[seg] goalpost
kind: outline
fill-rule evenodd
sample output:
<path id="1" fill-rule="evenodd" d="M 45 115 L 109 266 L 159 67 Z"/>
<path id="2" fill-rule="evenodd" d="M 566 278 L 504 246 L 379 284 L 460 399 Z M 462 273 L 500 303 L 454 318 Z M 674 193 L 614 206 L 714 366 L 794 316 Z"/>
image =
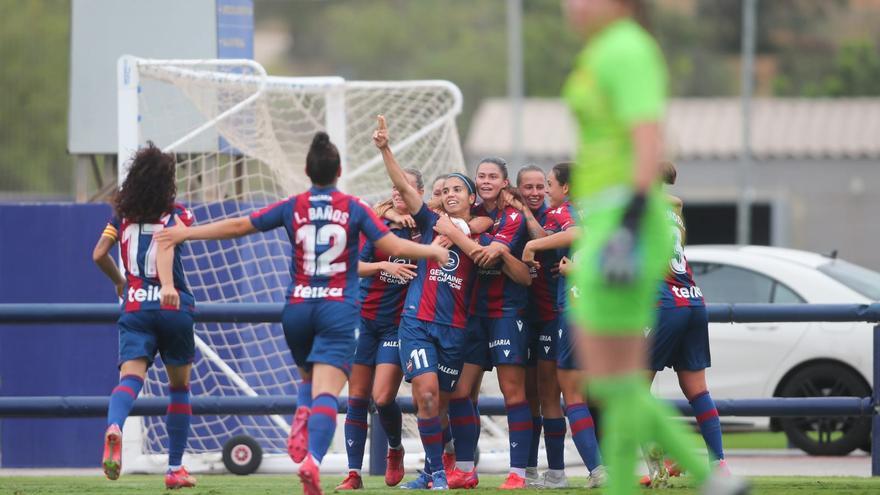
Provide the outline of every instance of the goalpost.
<path id="1" fill-rule="evenodd" d="M 446 81 L 357 82 L 335 77 L 307 78 L 273 77 L 252 60 L 147 60 L 124 55 L 117 63 L 119 184 L 124 180 L 132 153 L 149 141 L 177 156 L 177 199 L 192 209 L 198 224 L 241 215 L 310 187 L 304 169 L 306 151 L 316 130 L 326 130 L 340 150 L 343 166 L 340 189 L 372 202 L 388 197 L 391 185 L 371 138 L 376 114 L 386 114 L 396 155 L 403 166 L 420 168 L 427 184 L 437 175 L 465 169 L 454 118 L 461 112 L 462 96 L 456 85 Z M 279 324 L 196 324 L 196 357 L 191 384 L 193 395 L 248 396 L 294 395 L 297 375 Z M 290 244 L 283 232 L 279 230 L 236 240 L 189 242 L 183 252 L 186 276 L 197 301 L 226 302 L 281 302 L 289 279 Z M 195 471 L 222 471 L 221 451 L 226 440 L 243 433 L 255 439 L 265 452 L 261 471 L 290 471 L 293 466 L 285 451 L 290 416 L 194 416 L 185 461 Z M 168 442 L 163 418 L 132 418 L 125 424 L 124 452 L 126 472 L 154 472 L 164 470 Z M 149 371 L 143 394 L 147 396 L 165 396 L 167 379 L 160 361 Z"/>

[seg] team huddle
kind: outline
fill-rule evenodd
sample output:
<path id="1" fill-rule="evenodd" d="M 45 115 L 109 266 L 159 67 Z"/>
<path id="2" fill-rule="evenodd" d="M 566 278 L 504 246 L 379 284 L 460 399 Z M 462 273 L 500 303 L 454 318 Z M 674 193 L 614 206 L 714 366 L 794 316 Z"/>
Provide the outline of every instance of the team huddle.
<path id="1" fill-rule="evenodd" d="M 334 187 L 341 172 L 340 154 L 325 132 L 314 135 L 304 167 L 313 187 L 247 216 L 196 226 L 192 214 L 175 202 L 174 157 L 151 145 L 138 151 L 115 201 L 115 215 L 104 231 L 92 256 L 125 300 L 119 321 L 120 381 L 110 398 L 102 464 L 108 478 L 117 479 L 121 470 L 122 427 L 157 351 L 168 370 L 170 403 L 166 419 L 169 442 L 168 488 L 195 486 L 195 480 L 181 464 L 190 424 L 189 379 L 194 353 L 192 324 L 193 300 L 182 271 L 181 244 L 188 240 L 228 239 L 284 227 L 292 247 L 291 276 L 282 317 L 284 335 L 302 380 L 287 444 L 306 495 L 322 494 L 319 468 L 334 436 L 340 391 L 350 384 L 345 429 L 349 474 L 336 490 L 360 490 L 368 409 L 373 402 L 388 440 L 386 485 L 410 489 L 474 488 L 479 482 L 475 459 L 481 428 L 478 396 L 485 371 L 495 369 L 506 408 L 510 469 L 501 489 L 568 487 L 564 446 L 569 429 L 582 463 L 589 469 L 588 487 L 603 486 L 607 495 L 632 495 L 637 485 L 633 475 L 640 445 L 649 468 L 643 484 L 659 488 L 684 470 L 705 495 L 746 495 L 749 483 L 730 475 L 724 460 L 719 417 L 704 377 L 710 362 L 706 310 L 683 252 L 685 233 L 680 200 L 667 195 L 660 182 L 675 183 L 675 166 L 663 160 L 661 123 L 669 83 L 660 46 L 636 20 L 644 11 L 639 0 L 565 0 L 562 7 L 573 30 L 587 41 L 561 91 L 578 125 L 575 163 L 558 163 L 547 173 L 534 165 L 521 168 L 512 187 L 505 160 L 487 157 L 476 164 L 474 179 L 458 172 L 435 179 L 428 201 L 420 171 L 401 167 L 391 150 L 386 122 L 380 115 L 373 138 L 392 183 L 391 199 L 372 207 Z M 669 405 L 651 396 L 649 385 L 656 371 L 672 366 L 691 405 L 712 462 L 699 454 Z M 402 380 L 410 381 L 426 463 L 417 476 L 405 483 L 401 411 L 395 399 Z M 602 407 L 601 454 L 588 401 Z M 538 476 L 538 452 L 542 433 L 549 469 Z M 123 276 L 108 253 L 118 240 L 125 272 Z"/>
<path id="2" fill-rule="evenodd" d="M 511 469 L 501 488 L 566 487 L 564 444 L 569 427 L 582 462 L 590 471 L 588 487 L 602 486 L 608 477 L 599 451 L 594 422 L 582 391 L 582 371 L 575 347 L 576 335 L 566 317 L 569 299 L 589 296 L 564 281 L 574 265 L 571 244 L 582 234 L 577 211 L 568 200 L 571 163 L 556 164 L 548 174 L 535 165 L 522 168 L 511 187 L 506 163 L 498 157 L 478 162 L 474 179 L 457 172 L 435 179 L 427 202 L 421 172 L 400 167 L 391 151 L 385 119 L 380 116 L 373 138 L 393 184 L 389 200 L 372 207 L 334 187 L 341 170 L 338 152 L 325 133 L 315 135 L 306 161 L 313 188 L 245 216 L 195 227 L 191 212 L 174 201 L 174 157 L 151 145 L 137 153 L 116 201 L 116 212 L 95 248 L 95 261 L 113 280 L 124 303 L 120 320 L 120 381 L 111 396 L 103 464 L 107 478 L 117 479 L 121 469 L 121 429 L 157 351 L 168 369 L 171 402 L 168 408 L 169 458 L 166 487 L 195 486 L 195 478 L 180 464 L 190 428 L 189 376 L 194 356 L 192 317 L 194 301 L 183 274 L 180 248 L 185 240 L 231 238 L 284 227 L 294 249 L 281 327 L 302 379 L 287 447 L 307 494 L 320 493 L 319 466 L 334 436 L 339 392 L 349 382 L 348 408 L 344 428 L 350 473 L 336 490 L 363 489 L 361 470 L 367 434 L 367 412 L 372 400 L 388 439 L 386 485 L 397 486 L 404 478 L 401 411 L 395 399 L 403 378 L 411 384 L 425 456 L 425 468 L 401 489 L 475 488 L 479 481 L 474 458 L 480 434 L 479 392 L 484 372 L 495 368 L 507 411 Z M 657 292 L 658 323 L 652 333 L 652 369 L 670 366 L 693 379 L 682 381 L 714 459 L 723 465 L 720 426 L 702 371 L 710 365 L 705 310 L 679 243 L 666 278 Z M 647 483 L 657 486 L 678 469 L 655 457 Z M 539 477 L 537 466 L 542 431 L 549 469 Z M 108 252 L 118 240 L 125 274 L 120 274 Z M 670 227 L 681 240 L 684 230 L 679 214 L 670 209 Z M 674 181 L 674 166 L 664 165 L 666 181 Z M 164 194 L 149 196 L 143 192 L 164 188 Z"/>

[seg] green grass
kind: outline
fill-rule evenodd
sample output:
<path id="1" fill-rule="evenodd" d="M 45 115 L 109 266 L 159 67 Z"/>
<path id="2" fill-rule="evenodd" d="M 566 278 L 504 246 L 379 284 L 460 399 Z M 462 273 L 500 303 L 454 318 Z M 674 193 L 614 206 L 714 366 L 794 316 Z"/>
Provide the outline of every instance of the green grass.
<path id="1" fill-rule="evenodd" d="M 734 449 L 784 449 L 788 447 L 788 442 L 784 433 L 780 432 L 742 432 L 740 433 L 725 433 L 723 436 L 723 445 L 725 450 Z M 702 437 L 698 436 L 698 443 L 702 445 Z"/>
<path id="2" fill-rule="evenodd" d="M 99 477 L 0 477 L 0 495 L 19 495 L 69 494 L 73 495 L 96 494 L 127 494 L 156 493 L 164 490 L 163 478 L 159 475 L 130 475 L 111 482 Z M 769 477 L 753 479 L 755 495 L 769 494 L 776 495 L 806 495 L 819 494 L 864 495 L 880 493 L 880 481 L 867 478 L 843 478 Z M 242 477 L 230 475 L 200 475 L 198 487 L 178 492 L 184 495 L 281 494 L 287 495 L 301 493 L 298 479 L 293 475 L 259 475 Z M 483 476 L 479 487 L 472 494 L 496 494 L 507 493 L 494 489 L 502 483 L 502 476 Z M 666 493 L 680 495 L 697 494 L 696 490 L 686 487 L 685 480 L 676 480 L 677 486 L 666 490 L 644 490 L 642 494 L 659 494 Z M 361 492 L 365 494 L 388 493 L 393 490 L 386 487 L 381 477 L 370 477 L 365 480 L 367 489 Z M 549 491 L 554 495 L 570 495 L 587 493 L 583 488 L 585 478 L 573 478 L 572 482 L 579 488 Z M 326 493 L 332 493 L 333 487 L 343 478 L 339 476 L 326 476 L 323 481 Z M 587 492 L 601 495 L 601 490 Z M 536 490 L 526 490 L 531 493 Z"/>

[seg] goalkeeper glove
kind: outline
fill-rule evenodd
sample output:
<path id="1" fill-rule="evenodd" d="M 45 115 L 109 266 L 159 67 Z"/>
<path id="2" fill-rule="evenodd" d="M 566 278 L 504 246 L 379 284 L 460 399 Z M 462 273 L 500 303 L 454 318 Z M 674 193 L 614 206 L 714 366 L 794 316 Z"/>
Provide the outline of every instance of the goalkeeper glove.
<path id="1" fill-rule="evenodd" d="M 638 243 L 638 234 L 646 204 L 646 198 L 644 193 L 638 193 L 631 198 L 620 225 L 608 240 L 602 251 L 600 261 L 601 265 L 600 269 L 606 284 L 619 286 L 631 284 L 637 277 L 639 272 L 639 261 L 637 253 Z"/>

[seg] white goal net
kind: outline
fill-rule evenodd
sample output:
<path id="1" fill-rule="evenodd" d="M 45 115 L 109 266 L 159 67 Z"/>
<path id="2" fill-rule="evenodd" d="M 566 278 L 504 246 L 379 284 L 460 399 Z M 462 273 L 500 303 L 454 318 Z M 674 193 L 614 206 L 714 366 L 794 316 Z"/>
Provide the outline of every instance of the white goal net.
<path id="1" fill-rule="evenodd" d="M 177 199 L 193 210 L 197 224 L 243 215 L 309 187 L 304 171 L 306 153 L 315 131 L 326 130 L 341 152 L 344 166 L 339 188 L 371 202 L 389 197 L 391 185 L 371 138 L 377 113 L 386 115 L 396 155 L 403 166 L 419 168 L 428 183 L 435 175 L 465 170 L 455 122 L 461 107 L 461 94 L 453 84 L 443 81 L 358 82 L 335 77 L 319 78 L 269 77 L 258 63 L 244 60 L 147 60 L 124 56 L 118 63 L 119 101 L 119 163 L 122 182 L 130 155 L 148 141 L 177 155 Z M 233 396 L 294 395 L 296 372 L 279 324 L 196 324 L 197 358 L 192 375 L 192 395 Z M 281 302 L 289 279 L 290 245 L 284 233 L 278 230 L 233 241 L 189 242 L 184 250 L 185 275 L 198 302 Z M 285 443 L 290 416 L 194 416 L 185 462 L 197 470 L 223 469 L 219 461 L 224 442 L 243 433 L 257 440 L 266 454 L 264 468 L 273 453 L 287 464 Z M 125 428 L 126 471 L 156 471 L 164 467 L 167 438 L 163 417 L 132 418 Z M 164 370 L 159 361 L 149 372 L 143 394 L 150 396 L 166 395 Z"/>

